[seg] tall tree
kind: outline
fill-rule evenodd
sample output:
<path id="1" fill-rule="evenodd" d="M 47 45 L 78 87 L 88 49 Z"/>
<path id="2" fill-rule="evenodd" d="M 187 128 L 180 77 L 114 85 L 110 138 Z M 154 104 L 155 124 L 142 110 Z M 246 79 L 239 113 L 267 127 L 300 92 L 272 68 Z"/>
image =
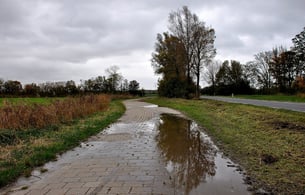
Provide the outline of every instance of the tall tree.
<path id="1" fill-rule="evenodd" d="M 292 83 L 296 77 L 296 65 L 297 63 L 295 61 L 295 52 L 293 51 L 288 51 L 281 53 L 280 58 L 281 58 L 281 62 L 283 65 L 285 69 L 285 82 L 286 88 L 291 89 L 292 85 Z"/>
<path id="2" fill-rule="evenodd" d="M 214 29 L 205 26 L 204 22 L 199 21 L 198 16 L 190 11 L 186 5 L 183 8 L 170 13 L 169 18 L 169 30 L 171 34 L 163 33 L 164 36 L 158 35 L 156 47 L 156 51 L 153 55 L 153 64 L 157 74 L 163 74 L 164 77 L 171 75 L 168 71 L 176 70 L 176 77 L 172 77 L 180 84 L 176 85 L 174 84 L 176 83 L 165 78 L 159 84 L 166 86 L 167 80 L 173 88 L 177 87 L 180 88 L 186 83 L 186 91 L 185 96 L 188 97 L 196 91 L 197 98 L 199 95 L 200 88 L 199 84 L 201 72 L 205 63 L 215 56 L 214 41 L 215 37 L 215 33 Z M 196 76 L 196 87 L 194 87 L 193 76 Z M 163 68 L 168 67 L 164 69 L 159 68 L 160 64 Z M 187 78 L 185 82 L 183 77 Z M 170 89 L 167 86 L 166 89 Z M 179 93 L 182 93 L 181 89 Z"/>
<path id="3" fill-rule="evenodd" d="M 0 94 L 4 92 L 5 92 L 5 86 L 4 85 L 5 81 L 1 78 L 0 79 Z"/>
<path id="4" fill-rule="evenodd" d="M 221 85 L 229 85 L 231 82 L 229 74 L 230 74 L 230 70 L 229 61 L 227 60 L 223 62 L 218 71 L 216 74 L 216 82 L 218 86 Z"/>
<path id="5" fill-rule="evenodd" d="M 294 60 L 295 60 L 295 52 L 291 51 L 288 51 L 286 48 L 282 47 L 277 47 L 279 48 L 274 48 L 272 51 L 272 59 L 270 63 L 270 69 L 274 78 L 275 78 L 276 82 L 275 82 L 280 92 L 291 92 L 292 87 L 292 83 L 296 76 L 296 64 Z"/>
<path id="6" fill-rule="evenodd" d="M 121 90 L 123 92 L 128 92 L 129 90 L 129 83 L 127 79 L 124 79 L 121 85 L 122 85 Z"/>
<path id="7" fill-rule="evenodd" d="M 66 93 L 70 95 L 74 95 L 78 93 L 78 89 L 74 81 L 72 80 L 68 81 L 67 81 L 65 85 L 65 87 Z"/>
<path id="8" fill-rule="evenodd" d="M 5 82 L 4 85 L 5 93 L 6 93 L 10 95 L 20 95 L 18 94 L 22 91 L 22 87 L 21 82 L 17 81 L 9 80 Z"/>
<path id="9" fill-rule="evenodd" d="M 119 86 L 123 78 L 123 76 L 117 71 L 119 71 L 119 67 L 117 66 L 112 66 L 107 69 L 106 68 L 106 72 L 108 75 L 108 84 L 110 88 L 110 92 L 114 93 L 119 90 Z"/>
<path id="10" fill-rule="evenodd" d="M 285 70 L 283 66 L 282 65 L 281 61 L 280 54 L 288 50 L 283 47 L 282 46 L 280 47 L 273 48 L 272 53 L 272 59 L 270 63 L 270 68 L 272 75 L 273 76 L 275 80 L 275 84 L 280 90 L 280 91 L 284 92 L 285 88 L 284 79 Z"/>
<path id="11" fill-rule="evenodd" d="M 243 69 L 241 63 L 237 61 L 233 60 L 231 62 L 231 68 L 229 70 L 229 77 L 231 81 L 231 83 L 235 84 L 236 88 L 237 86 L 244 78 Z"/>
<path id="12" fill-rule="evenodd" d="M 93 92 L 94 91 L 94 87 L 95 81 L 94 83 L 94 78 L 86 80 L 85 80 L 83 84 L 83 89 L 84 87 L 85 92 Z"/>
<path id="13" fill-rule="evenodd" d="M 295 53 L 295 60 L 294 60 L 296 64 L 296 75 L 299 77 L 305 77 L 304 75 L 305 73 L 305 26 L 303 30 L 303 31 L 296 35 L 292 40 L 292 41 L 294 45 L 292 49 Z"/>
<path id="14" fill-rule="evenodd" d="M 24 92 L 26 95 L 33 96 L 39 96 L 40 91 L 40 87 L 38 86 L 36 85 L 38 84 L 33 83 L 31 84 L 26 84 L 24 88 Z"/>
<path id="15" fill-rule="evenodd" d="M 163 35 L 159 34 L 157 36 L 157 41 L 155 47 L 155 51 L 152 55 L 152 65 L 154 69 L 156 74 L 160 74 L 162 77 L 159 81 L 158 87 L 158 91 L 161 96 L 172 97 L 186 97 L 187 93 L 187 89 L 188 85 L 187 86 L 186 70 L 185 66 L 186 58 L 184 47 L 180 39 L 174 36 L 167 33 L 163 33 Z"/>
<path id="16" fill-rule="evenodd" d="M 199 98 L 200 94 L 200 87 L 199 85 L 201 72 L 202 72 L 204 65 L 207 65 L 214 57 L 216 53 L 214 46 L 215 33 L 214 29 L 205 26 L 204 22 L 199 22 L 197 17 L 194 16 L 194 25 L 193 30 L 192 45 L 194 53 L 192 60 L 193 67 L 192 71 L 196 77 L 196 97 Z"/>
<path id="17" fill-rule="evenodd" d="M 251 89 L 248 81 L 245 76 L 245 73 L 243 67 L 240 62 L 233 60 L 229 61 L 225 61 L 220 68 L 216 75 L 217 91 L 218 94 L 224 95 L 228 95 L 232 93 L 237 94 L 247 94 L 251 93 Z"/>
<path id="18" fill-rule="evenodd" d="M 154 69 L 156 74 L 160 74 L 167 79 L 167 78 L 172 77 L 176 77 L 180 79 L 184 79 L 185 77 L 185 66 L 186 58 L 185 51 L 183 45 L 180 40 L 176 37 L 167 33 L 163 33 L 163 36 L 160 34 L 157 35 L 157 42 L 155 46 L 155 51 L 152 55 L 152 65 Z"/>
<path id="19" fill-rule="evenodd" d="M 184 7 L 180 10 L 170 13 L 169 18 L 169 29 L 171 33 L 181 41 L 184 48 L 185 54 L 185 64 L 186 68 L 187 82 L 190 83 L 192 79 L 191 76 L 192 62 L 192 58 L 194 54 L 194 53 L 192 45 L 192 38 L 193 34 L 192 30 L 194 29 L 194 19 L 198 17 L 197 16 L 191 13 L 187 6 L 182 6 Z"/>
<path id="20" fill-rule="evenodd" d="M 213 61 L 207 64 L 209 65 L 206 66 L 206 70 L 203 75 L 203 79 L 209 84 L 212 86 L 212 94 L 215 95 L 216 85 L 216 75 L 219 70 L 220 66 L 221 66 L 221 62 L 219 61 Z"/>
<path id="21" fill-rule="evenodd" d="M 140 84 L 135 80 L 133 80 L 129 82 L 129 93 L 132 95 L 137 95 L 140 87 Z"/>
<path id="22" fill-rule="evenodd" d="M 255 55 L 255 61 L 252 62 L 247 64 L 251 72 L 251 77 L 252 75 L 255 79 L 257 83 L 257 87 L 262 88 L 265 92 L 270 93 L 271 88 L 273 84 L 273 81 L 272 74 L 270 66 L 272 58 L 272 52 L 270 51 L 264 51 L 266 52 L 261 52 Z"/>

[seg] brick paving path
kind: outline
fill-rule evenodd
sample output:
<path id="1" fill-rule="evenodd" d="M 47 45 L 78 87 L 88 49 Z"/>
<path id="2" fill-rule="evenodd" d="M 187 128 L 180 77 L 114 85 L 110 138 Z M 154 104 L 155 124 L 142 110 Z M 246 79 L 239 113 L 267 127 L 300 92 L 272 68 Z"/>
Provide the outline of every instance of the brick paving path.
<path id="1" fill-rule="evenodd" d="M 146 103 L 130 100 L 125 102 L 127 110 L 123 117 L 116 123 L 96 136 L 92 137 L 82 145 L 62 155 L 56 162 L 51 162 L 44 166 L 49 170 L 38 177 L 32 177 L 29 179 L 25 179 L 9 188 L 9 192 L 3 193 L 16 195 L 23 194 L 27 194 L 31 195 L 40 194 L 52 195 L 69 194 L 77 195 L 110 194 L 175 194 L 176 190 L 171 181 L 171 178 L 166 170 L 166 164 L 160 159 L 160 155 L 156 147 L 155 135 L 156 121 L 161 113 L 170 113 L 179 114 L 178 112 L 170 109 L 154 107 Z"/>

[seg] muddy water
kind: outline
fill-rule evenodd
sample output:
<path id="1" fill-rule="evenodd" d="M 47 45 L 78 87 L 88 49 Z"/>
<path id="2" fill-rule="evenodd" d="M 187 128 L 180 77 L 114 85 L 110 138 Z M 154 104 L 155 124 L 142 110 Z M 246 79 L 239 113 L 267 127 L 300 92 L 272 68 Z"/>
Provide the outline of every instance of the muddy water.
<path id="1" fill-rule="evenodd" d="M 240 168 L 227 158 L 223 157 L 211 140 L 194 121 L 179 117 L 174 115 L 162 114 L 159 121 L 159 125 L 157 134 L 155 138 L 156 140 L 158 149 L 160 149 L 162 158 L 166 163 L 166 168 L 173 180 L 173 184 L 176 190 L 184 194 L 247 194 L 247 187 L 243 183 L 241 172 L 238 172 Z"/>
<path id="2" fill-rule="evenodd" d="M 243 175 L 239 172 L 238 167 L 229 159 L 225 158 L 211 140 L 195 122 L 186 118 L 179 112 L 166 108 L 160 108 L 154 105 L 132 100 L 124 102 L 127 109 L 125 114 L 119 121 L 74 149 L 59 156 L 56 162 L 48 163 L 43 167 L 49 171 L 42 173 L 38 169 L 33 172 L 31 178 L 20 178 L 18 182 L 0 193 L 17 194 L 59 194 L 158 194 L 250 194 L 247 190 L 247 186 L 243 182 Z"/>

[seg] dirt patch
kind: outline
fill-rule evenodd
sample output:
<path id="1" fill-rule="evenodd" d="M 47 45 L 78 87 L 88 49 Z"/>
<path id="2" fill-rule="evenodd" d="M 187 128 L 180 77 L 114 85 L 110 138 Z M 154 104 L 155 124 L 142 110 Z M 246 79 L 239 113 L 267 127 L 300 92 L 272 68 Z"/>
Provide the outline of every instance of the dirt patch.
<path id="1" fill-rule="evenodd" d="M 272 164 L 278 161 L 278 158 L 273 156 L 269 154 L 262 154 L 261 157 L 261 161 L 265 163 L 266 164 Z"/>
<path id="2" fill-rule="evenodd" d="M 282 121 L 274 121 L 270 123 L 274 128 L 278 130 L 285 129 L 296 131 L 301 131 L 305 132 L 305 126 L 300 125 L 293 123 Z"/>

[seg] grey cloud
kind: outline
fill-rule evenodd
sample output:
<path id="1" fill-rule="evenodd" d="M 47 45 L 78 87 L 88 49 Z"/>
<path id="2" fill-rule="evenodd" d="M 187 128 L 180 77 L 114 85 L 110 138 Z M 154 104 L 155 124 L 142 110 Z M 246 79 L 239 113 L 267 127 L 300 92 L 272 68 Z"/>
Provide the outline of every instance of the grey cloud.
<path id="1" fill-rule="evenodd" d="M 0 0 L 0 63 L 1 71 L 0 78 L 15 78 L 25 82 L 36 82 L 46 80 L 53 80 L 84 79 L 104 73 L 104 69 L 114 64 L 120 65 L 123 71 L 139 71 L 135 73 L 126 72 L 125 75 L 132 75 L 141 82 L 145 83 L 144 87 L 153 88 L 158 79 L 151 74 L 145 73 L 149 78 L 141 77 L 141 70 L 150 71 L 150 62 L 148 58 L 153 50 L 156 34 L 167 30 L 167 19 L 169 12 L 174 11 L 186 5 L 203 20 L 216 30 L 216 48 L 220 59 L 233 58 L 237 60 L 252 60 L 252 56 L 257 52 L 270 49 L 277 44 L 289 44 L 294 35 L 300 32 L 304 26 L 305 17 L 304 12 L 305 0 L 290 0 L 246 1 L 230 0 L 226 1 L 218 0 L 213 1 L 201 0 L 188 1 L 178 0 L 161 0 L 149 1 L 137 0 L 129 1 L 115 0 L 111 1 L 101 0 L 92 0 L 88 1 L 80 0 Z M 142 55 L 134 55 L 134 53 L 146 54 Z"/>
<path id="2" fill-rule="evenodd" d="M 23 7 L 24 6 L 15 2 L 17 1 L 11 0 L 3 0 L 1 1 L 0 2 L 0 10 L 1 8 L 0 17 L 0 24 L 1 28 L 8 28 L 14 26 L 14 25 L 23 23 L 25 20 L 25 18 L 23 16 L 27 14 L 27 10 Z"/>
<path id="3" fill-rule="evenodd" d="M 305 6 L 305 1 L 299 1 L 295 0 L 291 1 L 269 1 L 229 1 L 231 2 L 215 8 L 214 17 L 209 18 L 211 25 L 215 28 L 217 37 L 216 40 L 216 47 L 221 54 L 228 53 L 238 60 L 239 56 L 244 60 L 246 54 L 249 61 L 251 57 L 258 52 L 268 50 L 277 45 L 291 46 L 291 40 L 295 34 L 301 31 L 305 20 L 305 15 L 301 13 Z M 208 11 L 208 8 L 205 8 L 204 11 Z"/>

